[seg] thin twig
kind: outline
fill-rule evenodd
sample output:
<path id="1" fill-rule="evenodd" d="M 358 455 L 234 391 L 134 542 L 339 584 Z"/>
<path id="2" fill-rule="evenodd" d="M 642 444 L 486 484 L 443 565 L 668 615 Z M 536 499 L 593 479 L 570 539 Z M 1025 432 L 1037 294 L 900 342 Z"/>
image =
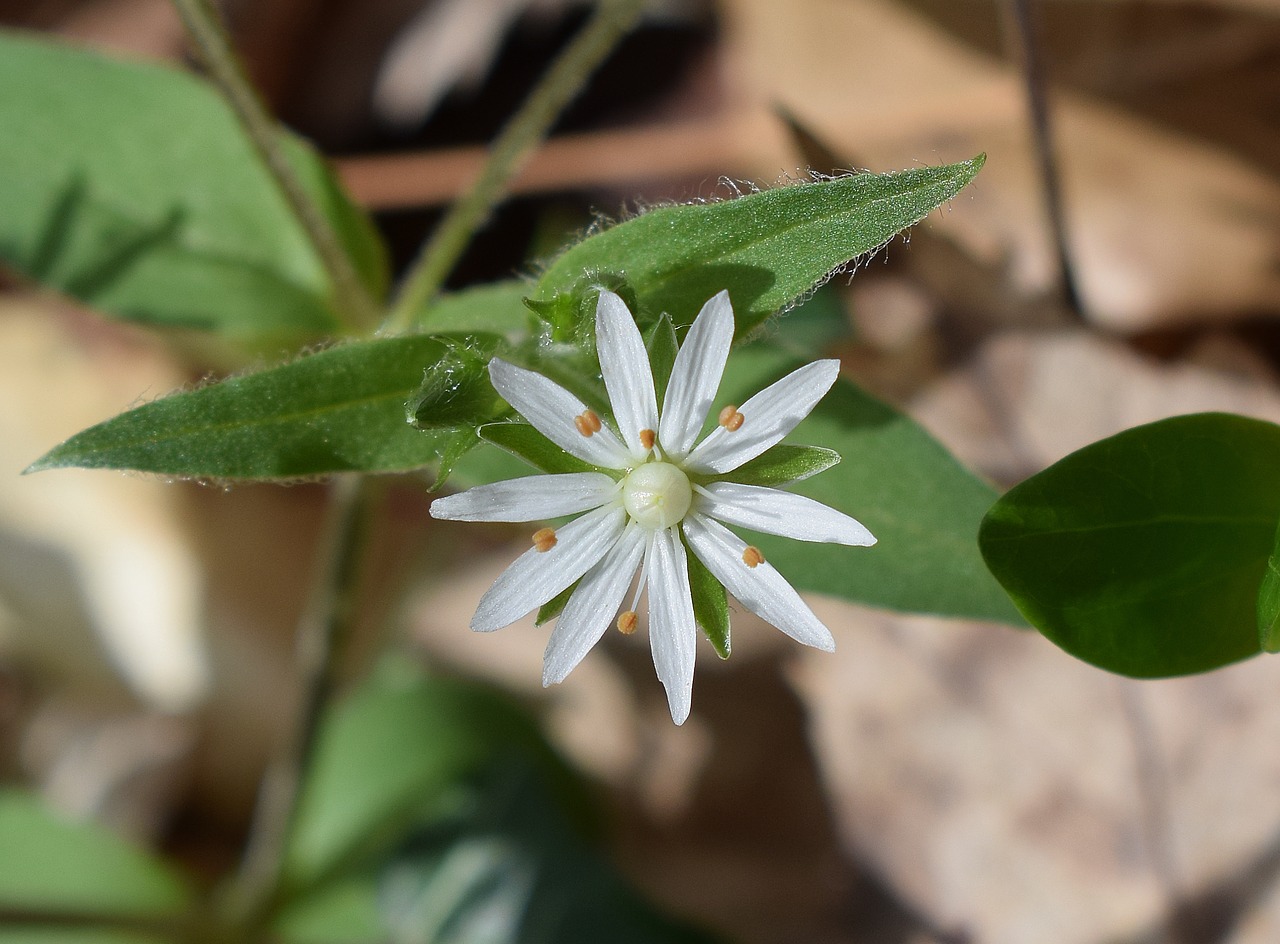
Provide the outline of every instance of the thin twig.
<path id="1" fill-rule="evenodd" d="M 235 55 L 218 13 L 207 0 L 172 0 L 205 66 L 228 102 L 256 151 L 275 181 L 310 242 L 327 273 L 341 313 L 353 327 L 372 326 L 376 320 L 376 306 L 360 279 L 333 226 L 305 189 L 282 147 L 279 128 L 264 106 Z"/>
<path id="2" fill-rule="evenodd" d="M 390 333 L 412 330 L 422 310 L 439 290 L 476 231 L 484 223 L 491 210 L 506 194 L 507 186 L 533 148 L 544 139 L 558 115 L 577 94 L 638 16 L 643 0 L 603 0 L 587 24 L 551 66 L 521 107 L 491 145 L 486 163 L 471 188 L 454 203 L 409 270 L 381 331 Z"/>
<path id="3" fill-rule="evenodd" d="M 313 594 L 298 626 L 296 643 L 301 695 L 296 724 L 287 745 L 270 766 L 261 787 L 245 855 L 231 891 L 230 907 L 241 927 L 256 928 L 275 903 L 282 884 L 284 859 L 293 828 L 302 784 L 310 766 L 321 719 L 336 684 L 337 669 L 356 614 L 356 586 L 376 492 L 370 480 L 353 473 L 337 477 L 333 483 L 326 525 L 320 541 Z"/>
<path id="4" fill-rule="evenodd" d="M 1005 5 L 1011 38 L 1016 47 L 1021 66 L 1046 212 L 1059 267 L 1063 300 L 1077 319 L 1084 320 L 1084 300 L 1079 288 L 1077 273 L 1069 245 L 1062 196 L 1061 177 L 1054 145 L 1053 127 L 1042 60 L 1039 54 L 1037 29 L 1032 7 L 1033 0 L 1007 0 Z"/>

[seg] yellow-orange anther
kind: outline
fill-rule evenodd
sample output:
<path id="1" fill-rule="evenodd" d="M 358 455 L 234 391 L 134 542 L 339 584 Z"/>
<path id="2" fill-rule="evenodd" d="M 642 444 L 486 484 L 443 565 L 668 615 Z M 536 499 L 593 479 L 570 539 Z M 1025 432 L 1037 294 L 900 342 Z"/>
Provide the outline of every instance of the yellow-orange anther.
<path id="1" fill-rule="evenodd" d="M 533 544 L 537 551 L 542 552 L 547 552 L 556 545 L 557 541 L 556 533 L 554 529 L 548 527 L 541 529 L 534 533 L 532 538 Z"/>
<path id="2" fill-rule="evenodd" d="M 649 450 L 653 448 L 656 440 L 656 434 L 654 430 L 647 428 L 640 431 L 639 436 L 641 444 L 644 449 Z"/>
<path id="3" fill-rule="evenodd" d="M 574 423 L 579 433 L 585 437 L 589 437 L 602 428 L 602 424 L 600 418 L 592 410 L 587 410 L 575 418 Z"/>
<path id="4" fill-rule="evenodd" d="M 745 418 L 743 414 L 738 411 L 736 405 L 727 405 L 721 411 L 718 418 L 719 425 L 731 432 L 736 431 L 743 425 Z"/>
<path id="5" fill-rule="evenodd" d="M 635 611 L 628 610 L 619 615 L 617 622 L 617 628 L 622 634 L 627 635 L 634 633 L 637 627 L 638 617 Z"/>
<path id="6" fill-rule="evenodd" d="M 764 562 L 765 559 L 761 551 L 756 546 L 747 546 L 744 550 L 742 556 L 743 561 L 748 567 L 753 568 Z"/>

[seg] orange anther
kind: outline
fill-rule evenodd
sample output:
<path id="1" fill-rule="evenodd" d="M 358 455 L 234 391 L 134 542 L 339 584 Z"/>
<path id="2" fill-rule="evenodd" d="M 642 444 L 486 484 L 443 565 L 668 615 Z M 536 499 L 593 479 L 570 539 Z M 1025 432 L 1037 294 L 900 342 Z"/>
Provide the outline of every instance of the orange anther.
<path id="1" fill-rule="evenodd" d="M 634 633 L 637 627 L 638 617 L 635 611 L 628 610 L 619 615 L 617 622 L 617 628 L 622 634 L 627 635 Z"/>
<path id="2" fill-rule="evenodd" d="M 765 559 L 761 551 L 756 546 L 747 546 L 744 550 L 742 556 L 743 561 L 748 567 L 753 568 L 764 562 Z"/>
<path id="3" fill-rule="evenodd" d="M 732 405 L 727 405 L 721 411 L 718 418 L 719 425 L 731 432 L 736 431 L 743 425 L 745 418 L 743 414 L 738 411 L 736 406 Z"/>
<path id="4" fill-rule="evenodd" d="M 589 437 L 602 428 L 602 424 L 600 418 L 592 410 L 587 410 L 574 419 L 575 426 L 579 432 L 585 437 Z"/>
<path id="5" fill-rule="evenodd" d="M 654 430 L 647 428 L 640 431 L 639 436 L 641 444 L 644 449 L 649 450 L 653 448 L 656 440 L 656 434 Z"/>
<path id="6" fill-rule="evenodd" d="M 557 542 L 557 537 L 554 529 L 548 527 L 541 529 L 534 533 L 532 540 L 533 544 L 537 551 L 545 553 L 555 546 Z"/>

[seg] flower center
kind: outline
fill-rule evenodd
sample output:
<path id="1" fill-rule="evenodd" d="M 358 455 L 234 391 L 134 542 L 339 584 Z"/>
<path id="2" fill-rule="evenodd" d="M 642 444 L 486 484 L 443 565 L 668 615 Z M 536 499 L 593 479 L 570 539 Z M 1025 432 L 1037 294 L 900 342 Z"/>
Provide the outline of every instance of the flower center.
<path id="1" fill-rule="evenodd" d="M 658 461 L 640 465 L 627 476 L 622 485 L 623 504 L 630 517 L 644 527 L 655 530 L 667 528 L 681 521 L 689 509 L 692 497 L 691 485 L 685 473 L 671 463 Z"/>

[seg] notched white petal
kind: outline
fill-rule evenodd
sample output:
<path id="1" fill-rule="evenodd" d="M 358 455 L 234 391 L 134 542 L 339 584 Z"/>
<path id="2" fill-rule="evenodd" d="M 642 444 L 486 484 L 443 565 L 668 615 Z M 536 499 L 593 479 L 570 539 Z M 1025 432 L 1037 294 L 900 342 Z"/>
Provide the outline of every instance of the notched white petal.
<path id="1" fill-rule="evenodd" d="M 691 452 L 685 464 L 690 471 L 719 474 L 730 471 L 761 454 L 779 442 L 803 420 L 830 389 L 839 375 L 839 361 L 833 359 L 814 362 L 796 370 L 753 396 L 736 409 L 743 419 L 734 430 L 718 426 Z"/>
<path id="2" fill-rule="evenodd" d="M 610 291 L 601 290 L 596 313 L 597 348 L 602 374 L 619 429 L 634 458 L 642 458 L 647 451 L 641 439 L 641 431 L 657 429 L 658 423 L 657 404 L 651 368 L 644 342 L 631 314 L 620 297 Z"/>
<path id="3" fill-rule="evenodd" d="M 695 510 L 725 523 L 767 533 L 810 542 L 842 544 L 852 546 L 872 546 L 877 540 L 867 528 L 855 519 L 810 498 L 773 488 L 729 482 L 715 482 L 700 488 L 695 499 Z"/>
<path id="4" fill-rule="evenodd" d="M 713 574 L 738 601 L 762 618 L 799 642 L 826 651 L 834 651 L 834 640 L 830 632 L 776 569 L 764 559 L 750 567 L 743 559 L 749 546 L 725 527 L 699 514 L 690 514 L 683 523 L 683 531 L 691 549 Z"/>
<path id="5" fill-rule="evenodd" d="M 705 304 L 689 330 L 677 354 L 665 395 L 659 433 L 659 440 L 667 454 L 678 459 L 684 457 L 692 448 L 705 420 L 719 387 L 733 340 L 734 318 L 728 292 L 723 290 Z"/>
<path id="6" fill-rule="evenodd" d="M 648 586 L 650 643 L 656 672 L 665 689 L 673 721 L 678 725 L 683 723 L 690 713 L 697 634 L 686 556 L 683 544 L 673 527 L 653 532 Z"/>
<path id="7" fill-rule="evenodd" d="M 497 392 L 536 429 L 565 451 L 591 464 L 607 468 L 624 468 L 631 462 L 628 451 L 607 426 L 594 431 L 591 436 L 583 435 L 575 421 L 589 410 L 578 398 L 557 384 L 540 374 L 495 358 L 489 364 L 490 377 Z"/>
<path id="8" fill-rule="evenodd" d="M 558 530 L 554 545 L 544 551 L 536 547 L 527 551 L 504 571 L 481 599 L 471 622 L 471 628 L 478 631 L 493 631 L 506 626 L 550 600 L 572 584 L 604 556 L 621 535 L 627 516 L 620 504 L 611 503 L 571 522 Z"/>
<path id="9" fill-rule="evenodd" d="M 430 506 L 430 514 L 437 519 L 461 521 L 520 522 L 543 520 L 564 515 L 574 514 L 599 507 L 617 496 L 619 483 L 604 473 L 585 472 L 522 477 L 479 486 L 457 494 L 436 499 Z"/>
<path id="10" fill-rule="evenodd" d="M 559 683 L 577 666 L 610 626 L 632 582 L 645 549 L 645 530 L 632 523 L 599 563 L 586 573 L 559 617 L 548 642 L 544 657 L 543 686 Z"/>

